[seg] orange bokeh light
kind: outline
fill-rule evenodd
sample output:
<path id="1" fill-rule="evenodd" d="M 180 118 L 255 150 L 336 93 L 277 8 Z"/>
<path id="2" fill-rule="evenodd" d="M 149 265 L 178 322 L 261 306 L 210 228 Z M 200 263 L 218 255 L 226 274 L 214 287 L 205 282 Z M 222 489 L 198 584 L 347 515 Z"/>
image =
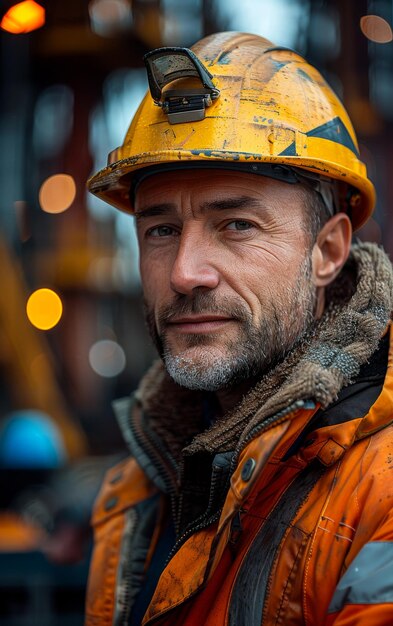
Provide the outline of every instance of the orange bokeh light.
<path id="1" fill-rule="evenodd" d="M 360 18 L 360 27 L 363 34 L 370 40 L 376 43 L 388 43 L 392 41 L 393 37 L 392 29 L 389 23 L 381 17 L 376 15 L 366 15 Z"/>
<path id="2" fill-rule="evenodd" d="M 14 34 L 28 33 L 41 27 L 45 24 L 45 9 L 33 0 L 24 0 L 24 1 L 14 5 L 9 9 L 2 19 L 0 27 L 4 30 Z"/>
<path id="3" fill-rule="evenodd" d="M 57 293 L 50 289 L 45 288 L 41 288 L 32 293 L 27 301 L 26 310 L 29 321 L 36 327 L 41 330 L 48 330 L 54 327 L 59 321 L 62 315 L 63 309 L 62 301 L 61 300 Z"/>
<path id="4" fill-rule="evenodd" d="M 76 194 L 76 186 L 73 177 L 67 174 L 56 174 L 46 179 L 42 185 L 39 192 L 39 200 L 42 210 L 48 213 L 60 213 L 68 209 L 74 201 Z"/>

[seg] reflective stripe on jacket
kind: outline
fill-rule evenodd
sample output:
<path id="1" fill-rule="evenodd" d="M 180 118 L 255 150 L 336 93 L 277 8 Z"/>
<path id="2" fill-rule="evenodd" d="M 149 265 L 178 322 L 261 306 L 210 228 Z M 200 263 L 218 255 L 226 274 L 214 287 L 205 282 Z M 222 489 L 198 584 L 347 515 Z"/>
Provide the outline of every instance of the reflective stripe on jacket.
<path id="1" fill-rule="evenodd" d="M 391 338 L 387 371 L 382 390 L 365 413 L 349 391 L 344 402 L 337 406 L 332 422 L 312 430 L 306 428 L 320 408 L 304 402 L 279 415 L 271 427 L 267 426 L 243 449 L 231 479 L 224 505 L 215 520 L 185 538 L 163 571 L 142 624 L 169 626 L 387 626 L 393 623 L 393 343 Z M 132 601 L 138 591 L 160 530 L 160 517 L 167 498 L 158 487 L 153 468 L 149 477 L 134 458 L 123 462 L 109 472 L 96 504 L 93 519 L 95 542 L 88 587 L 86 626 L 126 626 Z M 153 519 L 155 526 L 149 547 L 145 531 Z"/>

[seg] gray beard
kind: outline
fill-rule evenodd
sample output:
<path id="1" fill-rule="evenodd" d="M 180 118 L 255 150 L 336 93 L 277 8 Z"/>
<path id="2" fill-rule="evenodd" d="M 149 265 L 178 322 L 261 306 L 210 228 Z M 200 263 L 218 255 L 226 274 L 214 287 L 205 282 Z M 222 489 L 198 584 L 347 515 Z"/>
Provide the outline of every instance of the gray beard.
<path id="1" fill-rule="evenodd" d="M 188 389 L 210 391 L 216 391 L 227 388 L 261 375 L 276 365 L 303 337 L 314 322 L 315 289 L 311 281 L 311 258 L 307 257 L 301 265 L 294 288 L 287 293 L 280 293 L 274 302 L 269 302 L 261 322 L 258 326 L 254 325 L 251 314 L 240 305 L 236 298 L 222 298 L 218 301 L 214 293 L 195 289 L 192 297 L 179 295 L 174 303 L 161 311 L 158 317 L 159 327 L 164 329 L 159 335 L 153 313 L 146 305 L 146 320 L 152 338 L 169 374 L 177 384 Z M 201 346 L 201 355 L 199 359 L 173 354 L 165 332 L 165 324 L 173 317 L 204 312 L 226 314 L 238 321 L 240 331 L 235 341 L 229 339 L 221 353 L 214 346 L 215 336 L 190 334 L 183 337 L 188 348 Z"/>

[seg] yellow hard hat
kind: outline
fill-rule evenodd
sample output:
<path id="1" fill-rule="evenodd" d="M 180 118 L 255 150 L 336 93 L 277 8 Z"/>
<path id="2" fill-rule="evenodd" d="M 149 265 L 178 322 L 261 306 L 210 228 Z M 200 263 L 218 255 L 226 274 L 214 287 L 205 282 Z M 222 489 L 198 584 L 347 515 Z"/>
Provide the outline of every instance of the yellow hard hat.
<path id="1" fill-rule="evenodd" d="M 317 70 L 294 51 L 274 45 L 264 38 L 251 34 L 228 32 L 210 35 L 191 48 L 160 48 L 145 55 L 150 88 L 132 121 L 122 146 L 110 153 L 107 166 L 91 177 L 87 184 L 90 191 L 105 201 L 126 212 L 133 213 L 130 189 L 141 170 L 190 167 L 230 167 L 268 175 L 267 168 L 284 171 L 283 180 L 290 171 L 300 172 L 310 180 L 333 180 L 341 182 L 339 195 L 340 209 L 349 212 L 354 228 L 359 228 L 371 216 L 375 203 L 375 190 L 367 175 L 366 166 L 359 158 L 358 144 L 350 119 L 342 104 Z"/>

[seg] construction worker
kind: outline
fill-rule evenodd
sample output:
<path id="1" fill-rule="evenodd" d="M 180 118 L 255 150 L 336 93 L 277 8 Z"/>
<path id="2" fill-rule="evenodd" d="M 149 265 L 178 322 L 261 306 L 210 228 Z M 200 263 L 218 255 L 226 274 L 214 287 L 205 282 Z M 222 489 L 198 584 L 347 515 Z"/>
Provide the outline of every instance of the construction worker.
<path id="1" fill-rule="evenodd" d="M 367 221 L 375 205 L 375 191 L 359 158 L 357 140 L 345 109 L 319 73 L 296 53 L 252 34 L 222 33 L 205 38 L 192 48 L 160 48 L 145 55 L 150 88 L 131 124 L 122 147 L 110 154 L 110 164 L 89 180 L 90 191 L 120 209 L 135 215 L 140 251 L 140 266 L 148 327 L 160 355 L 133 395 L 116 403 L 116 410 L 131 456 L 108 473 L 93 513 L 95 540 L 87 598 L 87 626 L 151 624 L 185 626 L 387 626 L 393 624 L 393 369 L 389 323 L 392 306 L 392 267 L 384 251 L 372 244 L 351 244 L 352 232 Z"/>

